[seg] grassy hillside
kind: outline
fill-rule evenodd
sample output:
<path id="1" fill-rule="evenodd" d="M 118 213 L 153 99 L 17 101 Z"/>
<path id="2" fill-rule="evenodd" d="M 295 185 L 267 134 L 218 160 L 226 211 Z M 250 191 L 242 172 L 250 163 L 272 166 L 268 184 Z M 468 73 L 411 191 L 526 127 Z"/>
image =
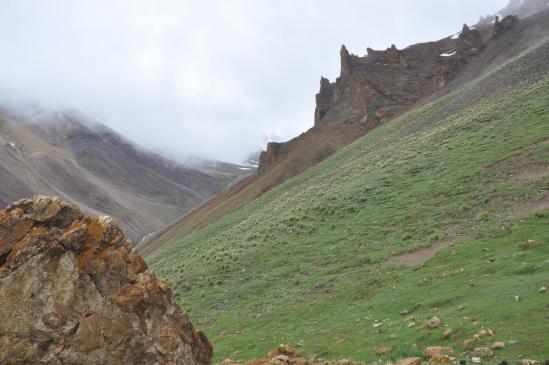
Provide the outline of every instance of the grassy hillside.
<path id="1" fill-rule="evenodd" d="M 333 156 L 216 223 L 183 238 L 177 238 L 147 259 L 157 275 L 168 280 L 180 301 L 196 323 L 201 324 L 214 345 L 216 358 L 247 359 L 263 355 L 266 350 L 284 342 L 302 348 L 307 355 L 368 361 L 378 358 L 376 346 L 393 346 L 389 359 L 416 353 L 429 345 L 449 345 L 461 352 L 463 341 L 483 328 L 494 330 L 495 336 L 476 344 L 505 341 L 508 346 L 497 355 L 508 358 L 522 354 L 541 359 L 549 353 L 549 293 L 537 293 L 541 286 L 549 287 L 549 213 L 549 145 L 549 81 L 547 59 L 549 47 L 546 43 L 489 74 L 374 131 Z M 427 327 L 425 321 L 436 314 L 444 323 L 434 330 Z M 440 249 L 432 259 L 430 251 L 419 248 L 433 245 Z M 452 327 L 453 336 L 444 339 L 443 332 Z M 393 256 L 418 249 L 413 255 Z"/>

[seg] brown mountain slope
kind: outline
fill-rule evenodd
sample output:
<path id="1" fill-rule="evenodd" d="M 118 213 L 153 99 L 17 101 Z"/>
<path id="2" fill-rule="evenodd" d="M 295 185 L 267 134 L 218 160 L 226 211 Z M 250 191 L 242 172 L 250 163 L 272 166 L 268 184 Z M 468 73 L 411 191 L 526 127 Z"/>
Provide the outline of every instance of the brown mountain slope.
<path id="1" fill-rule="evenodd" d="M 458 34 L 438 41 L 414 45 L 402 50 L 392 47 L 384 51 L 368 50 L 368 56 L 360 57 L 349 54 L 344 46 L 341 50 L 341 75 L 333 84 L 322 77 L 320 91 L 316 97 L 315 124 L 313 128 L 290 141 L 283 143 L 271 143 L 262 155 L 258 172 L 185 216 L 138 247 L 145 256 L 176 236 L 182 236 L 216 221 L 228 213 L 236 210 L 283 182 L 307 169 L 381 124 L 389 121 L 423 103 L 434 99 L 494 68 L 518 54 L 548 34 L 549 14 L 546 10 L 520 21 L 517 17 L 511 16 L 473 27 L 464 26 Z"/>
<path id="2" fill-rule="evenodd" d="M 0 117 L 0 205 L 34 194 L 54 195 L 76 202 L 89 214 L 109 214 L 121 223 L 131 239 L 137 242 L 145 235 L 164 226 L 226 187 L 245 172 L 230 164 L 208 164 L 202 172 L 196 167 L 188 167 L 173 162 L 153 153 L 141 151 L 113 131 L 76 113 L 42 113 L 31 116 L 22 116 L 2 111 Z"/>

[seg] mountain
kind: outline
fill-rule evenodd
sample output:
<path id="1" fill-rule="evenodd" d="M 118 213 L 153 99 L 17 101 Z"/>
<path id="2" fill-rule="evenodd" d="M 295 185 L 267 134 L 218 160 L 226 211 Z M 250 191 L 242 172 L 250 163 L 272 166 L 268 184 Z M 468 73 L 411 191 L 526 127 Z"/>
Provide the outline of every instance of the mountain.
<path id="1" fill-rule="evenodd" d="M 464 25 L 462 30 L 454 35 L 437 41 L 417 44 L 400 50 L 393 46 L 381 52 L 367 48 L 367 55 L 360 57 L 349 53 L 345 46 L 340 49 L 341 69 L 340 77 L 333 82 L 321 77 L 319 92 L 316 96 L 315 123 L 310 130 L 287 142 L 271 142 L 261 155 L 257 173 L 247 178 L 183 217 L 150 241 L 138 247 L 145 256 L 176 236 L 181 236 L 208 225 L 237 210 L 283 182 L 301 173 L 372 130 L 418 106 L 447 93 L 508 59 L 510 54 L 526 47 L 532 40 L 525 34 L 521 40 L 514 39 L 520 33 L 515 28 L 519 18 L 511 15 L 501 19 L 494 17 L 493 21 L 472 26 Z M 501 39 L 505 39 L 515 47 L 506 54 L 508 45 L 504 45 Z M 522 4 L 530 6 L 532 0 Z M 540 38 L 539 33 L 531 39 Z"/>
<path id="2" fill-rule="evenodd" d="M 471 356 L 494 357 L 483 362 L 528 358 L 544 360 L 549 352 L 547 292 L 549 270 L 549 13 L 547 9 L 525 18 L 508 17 L 483 26 L 464 26 L 460 35 L 399 50 L 394 48 L 357 58 L 342 48 L 342 74 L 334 84 L 324 80 L 318 97 L 315 128 L 285 144 L 271 145 L 262 158 L 259 172 L 192 212 L 163 235 L 164 242 L 155 241 L 146 260 L 156 273 L 169 282 L 177 298 L 206 332 L 215 349 L 215 359 L 243 360 L 260 357 L 269 349 L 283 343 L 299 348 L 308 356 L 318 359 L 344 358 L 353 361 L 384 363 L 406 357 L 428 357 L 423 350 L 434 345 L 449 348 L 457 360 L 471 361 Z"/>
<path id="3" fill-rule="evenodd" d="M 158 155 L 138 148 L 132 143 L 100 123 L 82 114 L 73 112 L 46 112 L 36 109 L 33 113 L 23 114 L 0 109 L 0 204 L 4 205 L 12 201 L 36 194 L 54 195 L 78 203 L 87 213 L 111 215 L 121 223 L 130 238 L 135 242 L 139 242 L 143 236 L 159 229 L 227 187 L 234 181 L 250 172 L 231 164 L 211 162 L 189 166 L 176 163 Z"/>

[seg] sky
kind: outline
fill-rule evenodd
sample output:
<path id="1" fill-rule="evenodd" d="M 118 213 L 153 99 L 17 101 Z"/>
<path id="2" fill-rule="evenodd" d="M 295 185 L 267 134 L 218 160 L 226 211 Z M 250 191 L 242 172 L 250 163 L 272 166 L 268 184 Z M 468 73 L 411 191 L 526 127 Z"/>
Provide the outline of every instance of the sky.
<path id="1" fill-rule="evenodd" d="M 70 109 L 88 113 L 138 144 L 181 161 L 192 156 L 235 162 L 243 160 L 252 152 L 265 147 L 266 136 L 273 135 L 284 140 L 295 136 L 313 126 L 315 99 L 321 75 L 333 80 L 340 74 L 339 51 L 343 43 L 352 54 L 365 55 L 367 47 L 383 50 L 394 43 L 399 49 L 418 42 L 436 40 L 458 32 L 464 23 L 474 24 L 481 15 L 492 14 L 506 5 L 507 0 L 331 0 L 149 0 L 2 0 L 0 15 L 0 105 L 37 104 L 45 108 Z"/>

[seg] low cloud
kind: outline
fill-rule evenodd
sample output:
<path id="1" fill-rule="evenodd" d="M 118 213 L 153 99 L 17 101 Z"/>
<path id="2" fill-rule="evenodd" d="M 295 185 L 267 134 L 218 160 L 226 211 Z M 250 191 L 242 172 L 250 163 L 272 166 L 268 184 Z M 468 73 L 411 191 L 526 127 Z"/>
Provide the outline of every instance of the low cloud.
<path id="1" fill-rule="evenodd" d="M 0 103 L 39 103 L 47 107 L 75 109 L 92 115 L 139 144 L 181 160 L 190 155 L 238 162 L 249 153 L 263 146 L 265 135 L 275 134 L 287 140 L 312 126 L 315 96 L 321 74 L 334 80 L 339 74 L 339 48 L 343 42 L 352 53 L 364 54 L 367 47 L 383 49 L 393 43 L 401 48 L 414 43 L 442 38 L 458 31 L 464 22 L 475 23 L 480 15 L 494 13 L 506 5 L 507 0 L 470 0 L 448 1 L 430 0 L 302 1 L 287 0 L 267 1 L 244 0 L 224 1 L 132 1 L 3 0 L 0 16 L 0 41 L 3 46 L 0 62 Z"/>

